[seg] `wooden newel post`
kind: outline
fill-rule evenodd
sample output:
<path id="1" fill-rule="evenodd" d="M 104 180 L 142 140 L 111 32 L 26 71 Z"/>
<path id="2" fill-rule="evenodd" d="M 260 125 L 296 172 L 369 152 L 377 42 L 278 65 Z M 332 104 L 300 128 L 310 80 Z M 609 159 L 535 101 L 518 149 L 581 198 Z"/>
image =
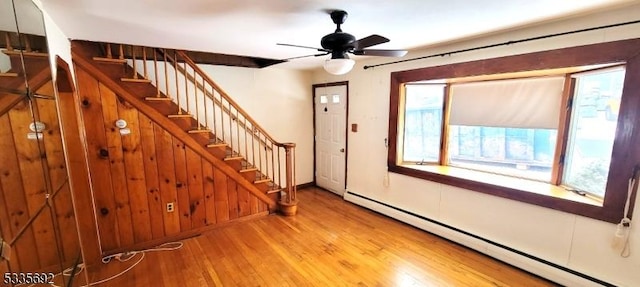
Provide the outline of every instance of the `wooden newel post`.
<path id="1" fill-rule="evenodd" d="M 297 204 L 298 202 L 296 193 L 295 166 L 295 143 L 285 143 L 283 145 L 285 149 L 285 166 L 286 184 L 284 192 L 279 202 L 279 209 L 282 214 L 286 216 L 294 216 L 297 212 Z"/>

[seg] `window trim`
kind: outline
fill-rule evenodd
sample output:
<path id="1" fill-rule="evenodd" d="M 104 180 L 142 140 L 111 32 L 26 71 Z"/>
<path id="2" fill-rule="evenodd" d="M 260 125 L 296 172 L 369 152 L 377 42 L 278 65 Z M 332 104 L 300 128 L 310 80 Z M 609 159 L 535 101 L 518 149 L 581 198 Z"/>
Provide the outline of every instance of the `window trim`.
<path id="1" fill-rule="evenodd" d="M 625 40 L 580 46 L 538 52 L 429 67 L 391 73 L 389 124 L 389 144 L 387 162 L 388 170 L 392 172 L 458 187 L 584 216 L 617 224 L 623 216 L 623 211 L 626 198 L 628 181 L 635 165 L 640 164 L 640 149 L 634 148 L 635 143 L 640 142 L 640 127 L 633 124 L 640 121 L 640 81 L 633 80 L 640 78 L 640 39 Z M 616 133 L 614 141 L 611 163 L 606 192 L 602 207 L 536 193 L 527 192 L 494 184 L 453 177 L 440 173 L 410 168 L 398 164 L 398 121 L 401 117 L 400 94 L 403 83 L 443 79 L 550 69 L 601 64 L 611 64 L 625 62 L 626 70 Z M 567 115 L 563 110 L 558 132 L 568 124 Z M 636 195 L 634 190 L 630 208 L 630 218 L 632 213 Z"/>

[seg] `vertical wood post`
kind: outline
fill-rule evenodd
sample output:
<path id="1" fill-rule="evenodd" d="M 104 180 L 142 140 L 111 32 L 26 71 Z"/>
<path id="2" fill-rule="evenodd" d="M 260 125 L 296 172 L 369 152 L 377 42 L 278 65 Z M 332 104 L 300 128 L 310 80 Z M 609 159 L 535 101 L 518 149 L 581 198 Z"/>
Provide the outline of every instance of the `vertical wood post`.
<path id="1" fill-rule="evenodd" d="M 297 190 L 295 180 L 295 143 L 286 143 L 283 145 L 285 149 L 285 164 L 286 186 L 283 193 L 285 193 L 279 202 L 279 209 L 282 214 L 286 216 L 294 216 L 297 212 Z"/>
<path id="2" fill-rule="evenodd" d="M 108 43 L 106 45 L 106 58 L 110 59 L 114 58 L 113 57 L 111 49 L 111 45 L 112 44 Z"/>
<path id="3" fill-rule="evenodd" d="M 11 37 L 9 32 L 5 32 L 5 46 L 7 51 L 13 51 L 13 46 L 11 44 Z"/>
<path id="4" fill-rule="evenodd" d="M 138 78 L 137 68 L 136 57 L 136 53 L 135 46 L 131 45 L 131 49 L 132 61 L 133 74 L 132 78 L 137 80 Z"/>
<path id="5" fill-rule="evenodd" d="M 31 44 L 30 42 L 30 38 L 29 36 L 25 34 L 23 37 L 25 44 L 25 51 L 28 53 L 32 52 Z"/>

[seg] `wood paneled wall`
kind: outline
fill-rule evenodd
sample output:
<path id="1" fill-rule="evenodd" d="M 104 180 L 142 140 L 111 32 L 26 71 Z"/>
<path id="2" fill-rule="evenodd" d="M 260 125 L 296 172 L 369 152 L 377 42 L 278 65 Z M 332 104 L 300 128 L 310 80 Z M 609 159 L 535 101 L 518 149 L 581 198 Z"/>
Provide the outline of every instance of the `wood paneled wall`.
<path id="1" fill-rule="evenodd" d="M 38 270 L 59 271 L 59 263 L 74 262 L 80 254 L 80 250 L 74 212 L 67 177 L 67 173 L 55 100 L 49 99 L 35 99 L 30 102 L 25 98 L 0 117 L 0 226 L 4 240 L 12 240 L 31 218 L 35 217 L 33 223 L 17 240 L 13 247 L 10 267 L 13 272 L 21 271 L 30 272 Z M 26 136 L 32 132 L 28 127 L 35 119 L 46 124 L 41 140 L 30 139 Z M 36 91 L 37 94 L 54 97 L 53 86 L 50 81 Z M 55 195 L 46 207 L 46 192 Z"/>
<path id="2" fill-rule="evenodd" d="M 80 67 L 76 66 L 76 73 L 88 154 L 88 160 L 98 229 L 102 253 L 109 253 L 141 245 L 146 242 L 159 242 L 214 225 L 249 216 L 268 212 L 267 205 L 251 194 L 192 149 L 185 146 L 183 142 L 152 121 Z M 127 121 L 130 134 L 122 135 L 114 123 L 119 119 Z M 167 212 L 166 203 L 174 203 L 175 212 Z"/>
<path id="3" fill-rule="evenodd" d="M 75 84 L 68 63 L 58 56 L 56 56 L 57 69 L 56 86 L 58 94 L 58 105 L 60 122 L 63 127 L 63 140 L 66 152 L 69 180 L 73 200 L 79 238 L 82 251 L 82 257 L 87 273 L 93 273 L 95 266 L 101 265 L 101 253 L 98 240 L 97 228 L 94 220 L 83 220 L 87 218 L 94 218 L 91 189 L 87 164 L 86 150 L 84 146 L 84 135 L 81 131 L 80 110 L 80 102 L 76 94 Z"/>

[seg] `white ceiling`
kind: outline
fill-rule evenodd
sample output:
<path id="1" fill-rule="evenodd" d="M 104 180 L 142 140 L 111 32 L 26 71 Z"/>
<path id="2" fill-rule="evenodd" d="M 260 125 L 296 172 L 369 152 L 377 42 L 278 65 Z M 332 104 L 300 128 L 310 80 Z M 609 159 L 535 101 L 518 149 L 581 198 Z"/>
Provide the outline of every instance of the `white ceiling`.
<path id="1" fill-rule="evenodd" d="M 146 45 L 150 46 L 279 59 L 314 54 L 315 50 L 279 46 L 275 43 L 287 43 L 308 46 L 320 47 L 320 38 L 334 31 L 335 27 L 326 11 L 336 9 L 346 10 L 350 15 L 341 29 L 359 39 L 375 33 L 387 37 L 392 41 L 374 47 L 380 49 L 412 49 L 538 23 L 603 10 L 638 1 L 632 0 L 398 0 L 171 0 L 41 0 L 47 12 L 69 38 L 87 40 Z M 311 57 L 277 65 L 278 67 L 302 69 L 321 66 L 323 59 Z M 362 57 L 353 56 L 356 61 Z"/>

